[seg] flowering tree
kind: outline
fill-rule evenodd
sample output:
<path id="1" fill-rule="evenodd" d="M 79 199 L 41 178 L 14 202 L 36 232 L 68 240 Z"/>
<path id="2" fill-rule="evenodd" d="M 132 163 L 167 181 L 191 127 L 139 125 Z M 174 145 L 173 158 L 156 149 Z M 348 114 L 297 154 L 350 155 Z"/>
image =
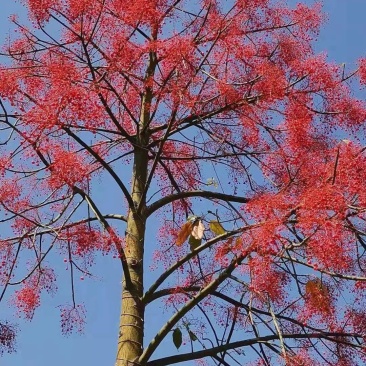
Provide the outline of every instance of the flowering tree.
<path id="1" fill-rule="evenodd" d="M 1 119 L 0 197 L 1 219 L 0 263 L 1 301 L 9 291 L 20 314 L 31 320 L 43 291 L 54 292 L 57 276 L 47 257 L 55 251 L 68 263 L 69 272 L 57 274 L 71 276 L 71 302 L 61 308 L 62 330 L 66 333 L 79 329 L 83 322 L 83 307 L 77 303 L 74 288 L 76 272 L 90 277 L 94 253 L 101 252 L 120 261 L 123 274 L 122 304 L 116 365 L 169 365 L 184 361 L 201 360 L 218 365 L 244 364 L 263 365 L 357 365 L 365 361 L 365 258 L 366 158 L 361 135 L 366 116 L 365 104 L 351 95 L 351 83 L 366 83 L 366 62 L 361 60 L 357 72 L 327 62 L 324 55 L 316 55 L 311 46 L 322 22 L 320 5 L 287 7 L 281 1 L 259 0 L 220 1 L 216 0 L 24 0 L 32 25 L 25 26 L 14 16 L 18 34 L 2 48 L 6 58 L 0 71 Z M 170 317 L 152 339 L 144 339 L 145 309 L 161 303 Z M 12 350 L 16 330 L 4 319 L 0 326 L 0 344 L 3 351 Z M 183 352 L 156 360 L 153 354 L 166 337 Z M 111 194 L 101 197 L 92 187 L 101 181 Z M 153 261 L 157 275 L 156 281 L 143 280 Z M 118 212 L 108 212 L 108 202 L 118 205 Z M 145 245 L 148 249 L 153 258 L 144 258 Z"/>

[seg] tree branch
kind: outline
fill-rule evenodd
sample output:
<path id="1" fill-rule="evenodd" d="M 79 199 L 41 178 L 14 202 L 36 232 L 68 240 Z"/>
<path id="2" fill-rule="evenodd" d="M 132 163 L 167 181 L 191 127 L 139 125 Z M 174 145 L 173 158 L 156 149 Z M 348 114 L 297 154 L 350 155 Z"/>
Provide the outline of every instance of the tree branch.
<path id="1" fill-rule="evenodd" d="M 216 192 L 200 190 L 190 191 L 181 192 L 164 197 L 155 202 L 146 208 L 147 216 L 149 216 L 162 207 L 168 204 L 177 200 L 192 197 L 198 197 L 210 199 L 217 199 L 227 201 L 242 203 L 247 203 L 250 201 L 248 198 Z"/>
<path id="2" fill-rule="evenodd" d="M 69 128 L 63 126 L 63 130 L 70 136 L 90 153 L 96 160 L 98 162 L 105 168 L 114 179 L 117 184 L 121 189 L 128 203 L 131 210 L 135 209 L 133 201 L 126 187 L 119 177 L 115 172 L 108 164 L 108 163 L 101 158 L 95 151 L 78 136 L 72 132 Z"/>
<path id="3" fill-rule="evenodd" d="M 160 330 L 145 349 L 144 351 L 138 360 L 139 364 L 144 364 L 150 357 L 162 341 L 171 330 L 178 321 L 193 308 L 202 300 L 208 296 L 212 291 L 215 291 L 222 282 L 226 280 L 239 264 L 244 260 L 245 256 L 240 256 L 232 261 L 230 265 L 215 279 L 212 281 L 200 291 L 179 310 L 174 314 Z"/>
<path id="4" fill-rule="evenodd" d="M 275 334 L 266 336 L 249 339 L 230 343 L 204 350 L 166 357 L 147 362 L 146 366 L 163 366 L 170 365 L 186 361 L 194 360 L 212 356 L 214 356 L 219 353 L 233 349 L 237 349 L 242 347 L 249 346 L 260 343 L 265 343 L 276 340 L 279 340 L 279 336 Z M 332 342 L 350 344 L 337 337 L 341 337 L 344 339 L 345 336 L 356 338 L 357 337 L 361 337 L 361 334 L 352 333 L 348 334 L 328 332 L 328 333 L 322 332 L 317 333 L 299 334 L 282 334 L 282 339 L 324 339 Z"/>
<path id="5" fill-rule="evenodd" d="M 150 303 L 153 299 L 153 294 L 166 279 L 177 269 L 192 258 L 202 251 L 214 244 L 220 241 L 228 238 L 237 234 L 244 232 L 253 228 L 262 225 L 260 223 L 253 225 L 249 225 L 226 233 L 215 237 L 207 241 L 189 253 L 174 264 L 161 275 L 151 286 L 146 292 L 142 300 L 146 304 Z"/>
<path id="6" fill-rule="evenodd" d="M 73 188 L 74 192 L 78 194 L 85 199 L 88 204 L 100 223 L 107 232 L 111 235 L 113 240 L 115 243 L 121 262 L 123 270 L 125 276 L 126 286 L 127 290 L 132 288 L 132 283 L 126 256 L 121 243 L 118 237 L 115 233 L 113 229 L 108 222 L 103 216 L 96 205 L 90 197 L 82 190 L 75 186 Z"/>

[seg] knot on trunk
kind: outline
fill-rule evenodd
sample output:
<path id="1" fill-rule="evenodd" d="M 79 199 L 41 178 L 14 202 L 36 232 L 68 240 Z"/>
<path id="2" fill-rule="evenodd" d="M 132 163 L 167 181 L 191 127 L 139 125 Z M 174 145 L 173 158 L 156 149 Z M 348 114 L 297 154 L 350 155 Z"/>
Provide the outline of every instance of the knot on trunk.
<path id="1" fill-rule="evenodd" d="M 127 258 L 127 262 L 128 266 L 136 270 L 141 268 L 142 260 L 138 260 L 134 258 Z"/>

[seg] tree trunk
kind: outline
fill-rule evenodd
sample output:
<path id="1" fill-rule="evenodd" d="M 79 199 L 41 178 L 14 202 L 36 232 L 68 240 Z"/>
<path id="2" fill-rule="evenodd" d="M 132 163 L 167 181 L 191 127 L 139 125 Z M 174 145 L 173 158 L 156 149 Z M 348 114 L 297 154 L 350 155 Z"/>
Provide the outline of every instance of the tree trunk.
<path id="1" fill-rule="evenodd" d="M 148 165 L 148 151 L 150 114 L 151 104 L 153 97 L 153 89 L 151 83 L 147 82 L 145 91 L 142 99 L 139 123 L 136 135 L 134 150 L 134 161 L 131 188 L 131 197 L 135 207 L 129 211 L 127 222 L 125 252 L 131 279 L 132 286 L 129 289 L 124 278 L 122 285 L 122 300 L 116 366 L 130 366 L 141 365 L 137 363 L 139 357 L 142 353 L 143 349 L 144 323 L 144 307 L 141 301 L 143 294 L 143 275 L 144 269 L 143 265 L 144 243 L 146 224 L 146 193 L 148 182 L 147 183 Z M 144 81 L 151 81 L 154 75 L 156 66 L 156 55 L 151 51 Z M 157 35 L 157 29 L 153 33 L 155 39 Z"/>
<path id="2" fill-rule="evenodd" d="M 137 365 L 137 361 L 142 352 L 143 346 L 144 324 L 144 307 L 141 302 L 143 291 L 143 264 L 144 242 L 146 218 L 144 216 L 144 209 L 141 214 L 136 214 L 130 209 L 127 222 L 125 251 L 132 284 L 131 288 L 127 288 L 125 278 L 122 284 L 122 301 L 119 332 L 116 366 L 130 366 Z M 136 147 L 131 195 L 136 208 L 141 204 L 141 199 L 146 185 L 147 165 L 147 151 Z M 143 201 L 142 206 L 145 205 Z"/>

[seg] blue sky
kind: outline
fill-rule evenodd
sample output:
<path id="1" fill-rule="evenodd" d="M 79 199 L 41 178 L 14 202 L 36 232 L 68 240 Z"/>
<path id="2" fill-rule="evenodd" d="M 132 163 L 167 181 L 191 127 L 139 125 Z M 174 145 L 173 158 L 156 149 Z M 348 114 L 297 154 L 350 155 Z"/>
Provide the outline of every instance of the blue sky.
<path id="1" fill-rule="evenodd" d="M 17 353 L 3 356 L 1 363 L 7 366 L 37 366 L 83 365 L 94 366 L 114 364 L 119 309 L 120 285 L 120 267 L 116 261 L 109 258 L 102 258 L 96 267 L 96 280 L 79 281 L 77 290 L 87 305 L 87 323 L 84 335 L 61 336 L 59 320 L 58 298 L 65 294 L 68 286 L 60 286 L 60 293 L 56 298 L 52 299 L 45 297 L 42 306 L 37 312 L 32 322 L 19 321 L 18 349 Z M 329 18 L 321 33 L 319 41 L 316 46 L 317 51 L 327 51 L 330 60 L 352 66 L 360 56 L 366 56 L 366 47 L 363 40 L 366 34 L 366 23 L 364 19 L 366 12 L 366 0 L 324 0 L 324 9 Z M 12 1 L 3 1 L 0 17 L 0 38 L 2 42 L 11 28 L 7 22 L 7 17 L 12 13 L 22 12 L 20 4 Z M 1 303 L 0 308 L 0 319 L 4 319 L 13 311 L 8 303 Z M 147 322 L 151 319 L 158 323 L 161 309 L 156 308 L 149 311 Z M 62 270 L 64 265 L 61 257 L 56 263 Z M 174 354 L 174 346 L 167 343 Z"/>

